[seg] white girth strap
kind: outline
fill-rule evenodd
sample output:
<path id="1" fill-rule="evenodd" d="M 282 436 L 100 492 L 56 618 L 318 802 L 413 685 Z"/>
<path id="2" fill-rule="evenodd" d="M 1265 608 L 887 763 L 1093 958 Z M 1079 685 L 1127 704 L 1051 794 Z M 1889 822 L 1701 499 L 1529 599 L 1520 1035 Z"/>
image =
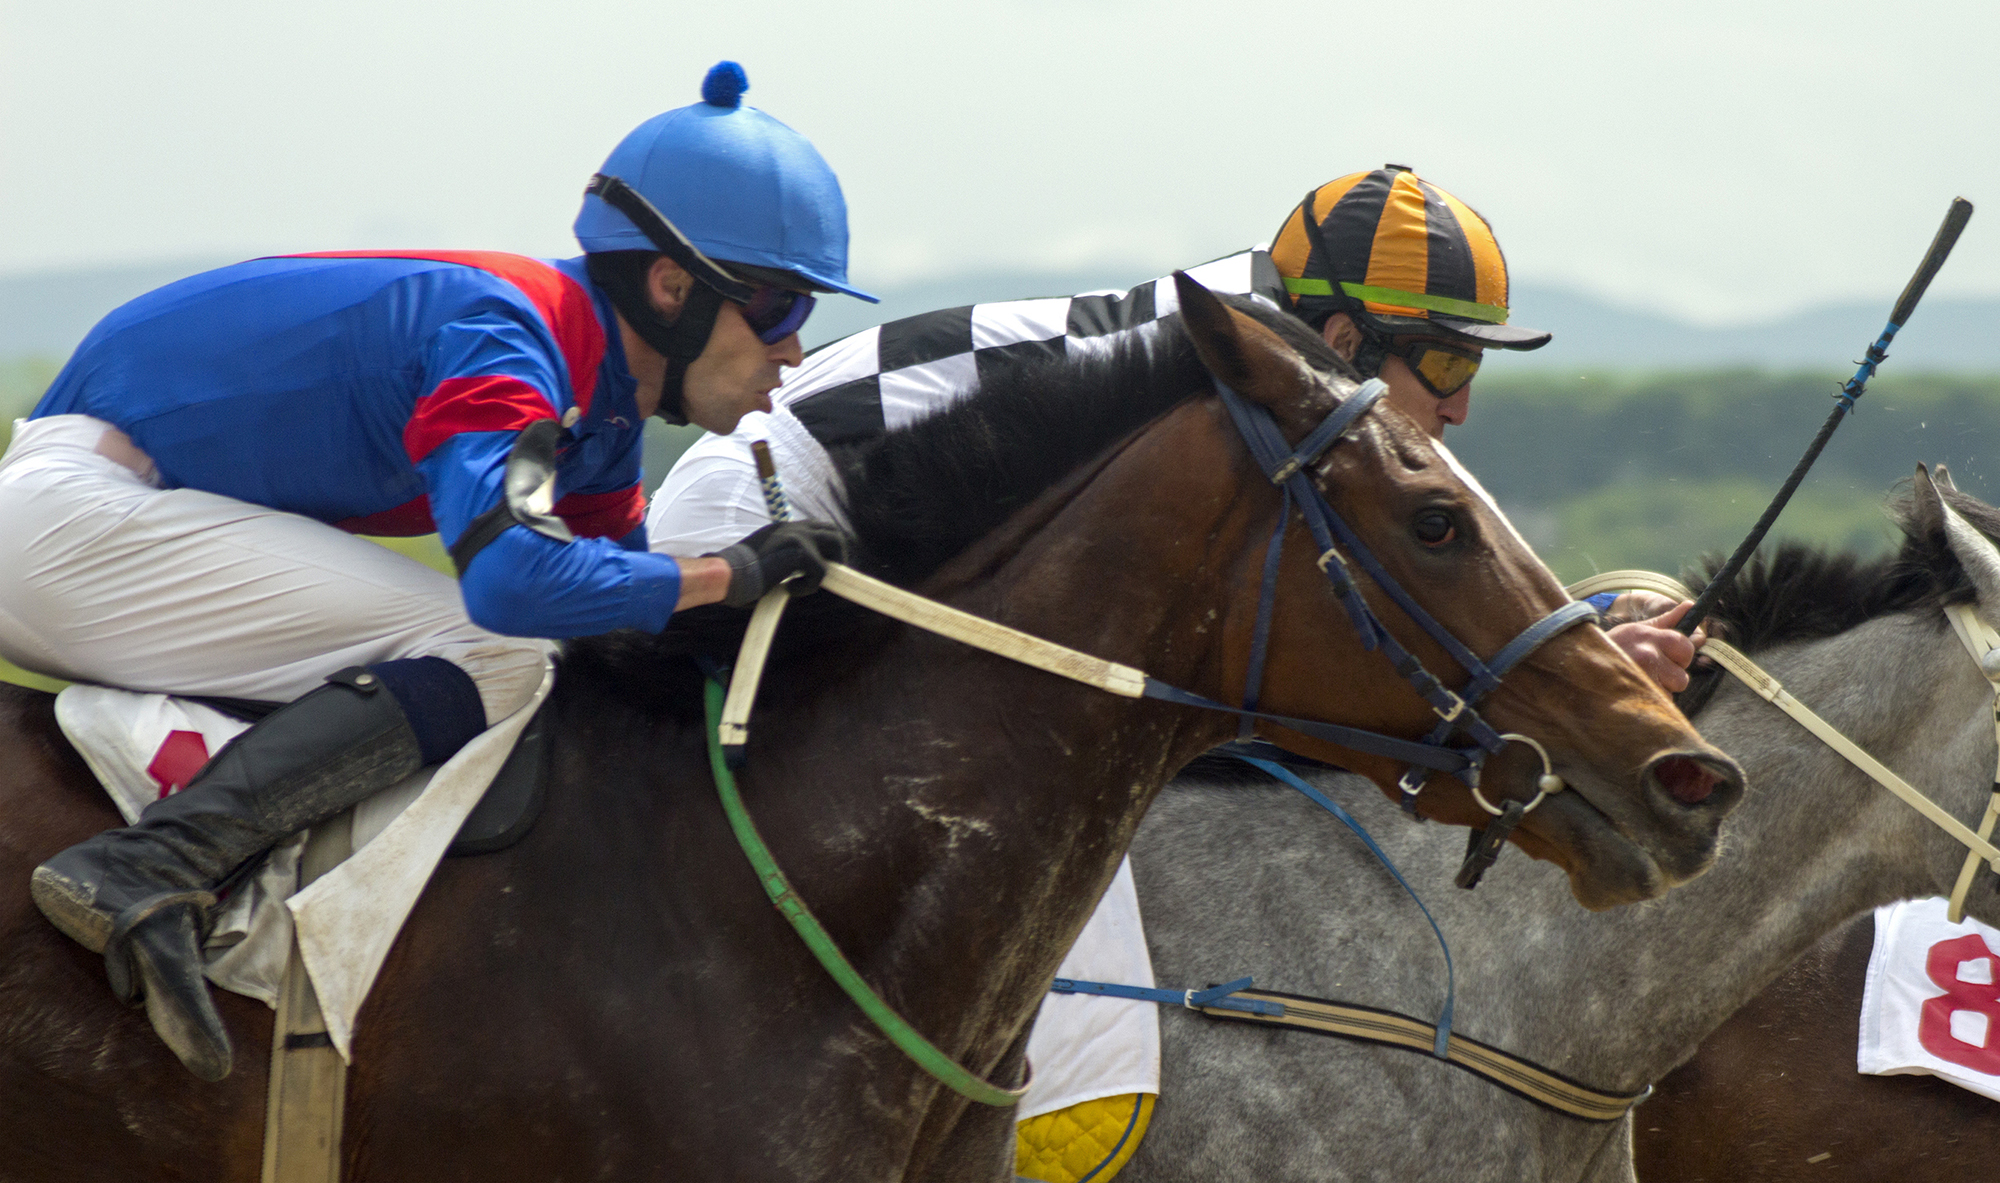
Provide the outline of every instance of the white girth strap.
<path id="1" fill-rule="evenodd" d="M 1954 604 L 1946 607 L 1945 611 L 1961 641 L 1973 657 L 1981 672 L 1995 688 L 1996 768 L 1992 793 L 1977 833 L 1979 838 L 1990 840 L 2000 813 L 2000 635 L 1980 618 L 1972 604 Z M 1965 900 L 1978 868 L 1980 852 L 1969 851 L 1949 899 L 1948 920 L 1955 924 L 1963 920 Z M 1993 868 L 2000 873 L 2000 864 Z"/>
<path id="2" fill-rule="evenodd" d="M 1951 916 L 1955 922 L 1962 914 L 1964 897 L 1981 860 L 2000 873 L 2000 850 L 1989 841 L 2000 813 L 2000 768 L 1996 768 L 1995 787 L 1979 831 L 1974 832 L 1839 732 L 1784 689 L 1781 683 L 1727 643 L 1711 637 L 1702 650 L 1755 692 L 1779 708 L 1833 749 L 1968 848 L 1969 852 L 1951 900 Z M 1603 573 L 1571 586 L 1568 591 L 1578 598 L 1610 590 L 1647 590 L 1680 600 L 1693 598 L 1688 588 L 1669 577 L 1651 572 L 1626 570 Z M 1981 670 L 2000 694 L 2000 657 L 1990 664 L 1985 658 L 2000 646 L 2000 636 L 1979 619 L 1971 605 L 1952 605 L 1945 612 Z M 1996 742 L 2000 744 L 2000 700 L 1996 698 Z"/>

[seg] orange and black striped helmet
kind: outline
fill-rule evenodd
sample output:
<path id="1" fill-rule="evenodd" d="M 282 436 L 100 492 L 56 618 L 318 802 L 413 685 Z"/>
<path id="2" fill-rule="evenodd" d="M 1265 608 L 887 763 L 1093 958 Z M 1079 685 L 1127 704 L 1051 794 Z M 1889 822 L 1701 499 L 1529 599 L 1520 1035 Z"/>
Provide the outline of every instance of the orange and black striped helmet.
<path id="1" fill-rule="evenodd" d="M 1466 340 L 1468 344 L 1528 351 L 1548 343 L 1551 333 L 1508 325 L 1508 277 L 1504 257 L 1487 221 L 1469 206 L 1402 165 L 1390 164 L 1379 170 L 1348 175 L 1316 188 L 1286 217 L 1270 251 L 1299 315 L 1315 324 L 1334 312 L 1345 312 L 1380 335 L 1419 333 Z"/>

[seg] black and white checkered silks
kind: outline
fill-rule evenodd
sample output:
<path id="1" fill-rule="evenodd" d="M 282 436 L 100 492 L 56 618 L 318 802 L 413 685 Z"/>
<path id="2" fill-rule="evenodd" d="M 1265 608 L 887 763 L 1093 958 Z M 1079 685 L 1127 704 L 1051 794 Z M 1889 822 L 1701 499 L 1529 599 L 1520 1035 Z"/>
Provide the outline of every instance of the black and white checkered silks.
<path id="1" fill-rule="evenodd" d="M 647 520 L 652 550 L 695 555 L 729 545 L 769 521 L 748 444 L 768 439 L 795 516 L 840 520 L 836 476 L 825 449 L 914 423 L 977 389 L 982 378 L 1024 360 L 1110 349 L 1123 340 L 1152 333 L 1156 320 L 1178 309 L 1172 279 L 1164 277 L 1125 291 L 979 304 L 927 312 L 856 333 L 813 351 L 772 395 L 773 412 L 749 414 L 730 436 L 706 436 L 683 456 L 655 494 Z M 1267 252 L 1258 247 L 1190 268 L 1187 273 L 1212 290 L 1252 295 L 1283 307 L 1283 283 Z"/>

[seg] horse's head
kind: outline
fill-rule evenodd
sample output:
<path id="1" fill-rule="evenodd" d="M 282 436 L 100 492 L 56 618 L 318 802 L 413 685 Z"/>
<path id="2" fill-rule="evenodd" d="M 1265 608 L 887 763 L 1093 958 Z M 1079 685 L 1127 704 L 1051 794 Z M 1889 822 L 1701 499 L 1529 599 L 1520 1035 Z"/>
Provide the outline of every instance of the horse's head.
<path id="1" fill-rule="evenodd" d="M 1494 730 L 1538 741 L 1569 790 L 1552 793 L 1528 813 L 1512 839 L 1530 853 L 1565 867 L 1577 900 L 1596 909 L 1654 896 L 1706 869 L 1714 858 L 1718 826 L 1743 792 L 1736 762 L 1700 738 L 1668 697 L 1592 623 L 1559 631 L 1515 665 L 1475 709 Z M 1406 417 L 1377 404 L 1309 465 L 1311 481 L 1394 581 L 1478 660 L 1488 660 L 1571 599 L 1468 472 Z M 1322 555 L 1294 507 L 1279 562 L 1259 709 L 1304 719 L 1336 719 L 1405 739 L 1423 738 L 1441 717 L 1380 651 L 1366 652 L 1353 615 L 1322 570 Z M 1356 389 L 1328 354 L 1286 339 L 1184 277 L 1178 277 L 1183 323 L 1204 364 L 1220 382 L 1271 413 L 1288 446 L 1296 446 Z M 1281 493 L 1241 447 L 1235 449 L 1238 512 L 1232 515 L 1233 588 L 1222 630 L 1222 658 L 1202 691 L 1231 702 L 1242 698 L 1251 664 L 1267 548 L 1281 503 Z M 1447 685 L 1463 689 L 1470 676 L 1342 543 L 1352 581 L 1389 635 Z M 1264 723 L 1259 733 L 1289 750 L 1361 771 L 1393 795 L 1408 764 Z M 1513 739 L 1486 763 L 1480 788 L 1488 803 L 1534 799 L 1544 767 L 1534 746 Z M 1491 819 L 1461 778 L 1439 773 L 1423 787 L 1416 805 L 1425 817 L 1481 828 Z M 1234 433 L 1222 404 L 1208 399 L 1209 428 Z M 1467 746 L 1463 731 L 1448 742 Z"/>

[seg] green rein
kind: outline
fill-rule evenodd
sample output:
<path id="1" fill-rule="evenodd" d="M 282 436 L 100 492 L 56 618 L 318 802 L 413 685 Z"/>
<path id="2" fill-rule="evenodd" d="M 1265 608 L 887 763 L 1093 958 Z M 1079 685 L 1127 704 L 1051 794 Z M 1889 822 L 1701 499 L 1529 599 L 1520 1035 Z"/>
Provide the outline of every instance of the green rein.
<path id="1" fill-rule="evenodd" d="M 996 1086 L 967 1071 L 919 1033 L 865 982 L 797 894 L 758 833 L 741 800 L 734 777 L 726 761 L 718 732 L 724 699 L 724 687 L 711 679 L 705 686 L 708 749 L 718 793 L 729 824 L 770 900 L 789 922 L 826 971 L 871 1020 L 907 1057 L 950 1089 L 975 1102 L 1003 1107 L 1016 1105 L 1027 1090 L 1026 1083 L 1012 1089 Z"/>

